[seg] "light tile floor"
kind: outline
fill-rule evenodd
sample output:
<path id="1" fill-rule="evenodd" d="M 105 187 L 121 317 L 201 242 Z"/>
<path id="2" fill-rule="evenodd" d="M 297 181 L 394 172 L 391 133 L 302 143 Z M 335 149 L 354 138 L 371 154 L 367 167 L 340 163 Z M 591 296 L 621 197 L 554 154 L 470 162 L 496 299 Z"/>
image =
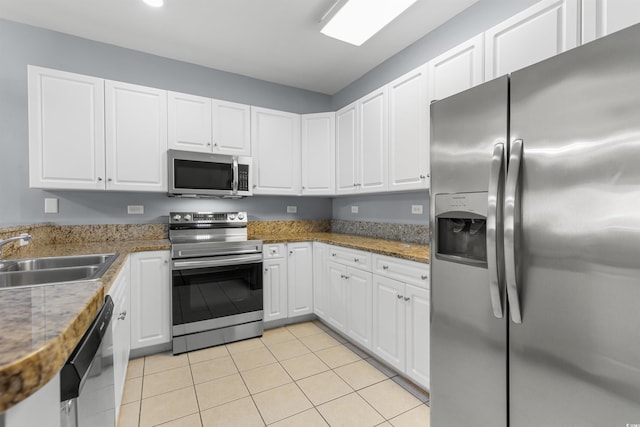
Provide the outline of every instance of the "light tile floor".
<path id="1" fill-rule="evenodd" d="M 160 425 L 165 427 L 260 426 L 358 426 L 428 427 L 430 414 L 427 395 L 316 321 L 297 324 L 265 331 L 262 337 L 174 356 L 164 353 L 130 361 L 119 423 L 120 427 L 143 427 Z"/>

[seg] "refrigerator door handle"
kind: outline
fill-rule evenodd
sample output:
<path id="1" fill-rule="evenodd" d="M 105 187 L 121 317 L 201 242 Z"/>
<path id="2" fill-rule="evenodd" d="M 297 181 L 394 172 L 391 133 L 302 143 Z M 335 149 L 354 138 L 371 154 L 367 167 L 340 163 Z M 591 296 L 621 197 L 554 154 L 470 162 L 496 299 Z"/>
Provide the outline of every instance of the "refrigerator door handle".
<path id="1" fill-rule="evenodd" d="M 515 243 L 517 195 L 523 149 L 523 139 L 518 139 L 512 142 L 505 190 L 504 213 L 504 251 L 507 294 L 510 308 L 511 316 L 514 323 L 518 324 L 522 323 L 522 319 L 520 305 L 517 282 L 517 276 L 515 252 L 516 250 Z"/>
<path id="2" fill-rule="evenodd" d="M 503 173 L 504 143 L 496 143 L 494 146 L 491 163 L 488 192 L 488 204 L 486 226 L 487 261 L 489 276 L 489 289 L 493 313 L 496 318 L 503 318 L 503 313 L 501 293 L 499 280 L 498 249 L 497 240 L 498 210 L 501 184 Z"/>

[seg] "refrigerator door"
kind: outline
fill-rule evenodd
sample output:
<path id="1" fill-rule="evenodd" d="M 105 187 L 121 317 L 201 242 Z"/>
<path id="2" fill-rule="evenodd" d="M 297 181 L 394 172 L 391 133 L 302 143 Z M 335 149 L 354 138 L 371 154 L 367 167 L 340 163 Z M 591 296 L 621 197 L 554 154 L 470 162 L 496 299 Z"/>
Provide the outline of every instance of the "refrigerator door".
<path id="1" fill-rule="evenodd" d="M 509 325 L 509 380 L 510 426 L 624 426 L 640 424 L 640 61 L 640 26 L 635 26 L 515 73 L 511 77 L 511 141 L 522 139 L 522 158 L 519 187 L 515 199 L 520 208 L 521 227 L 516 232 L 517 291 L 523 323 Z"/>
<path id="2" fill-rule="evenodd" d="M 502 274 L 499 249 L 490 242 L 501 239 L 496 234 L 498 219 L 490 217 L 499 198 L 504 149 L 507 138 L 508 79 L 504 77 L 474 88 L 431 105 L 432 136 L 431 141 L 431 226 L 432 234 L 431 277 L 431 425 L 435 427 L 462 426 L 503 427 L 507 426 L 506 357 L 506 318 L 503 314 L 504 290 L 498 282 Z"/>

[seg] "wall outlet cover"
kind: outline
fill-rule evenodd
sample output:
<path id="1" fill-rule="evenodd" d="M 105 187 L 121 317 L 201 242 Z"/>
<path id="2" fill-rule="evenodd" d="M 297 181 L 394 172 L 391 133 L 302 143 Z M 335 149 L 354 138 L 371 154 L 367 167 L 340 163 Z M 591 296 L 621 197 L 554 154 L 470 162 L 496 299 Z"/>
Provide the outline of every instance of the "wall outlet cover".
<path id="1" fill-rule="evenodd" d="M 287 213 L 297 213 L 297 206 L 287 206 Z"/>
<path id="2" fill-rule="evenodd" d="M 45 201 L 44 212 L 47 213 L 58 213 L 59 211 L 59 207 L 58 198 L 45 198 L 44 201 Z"/>
<path id="3" fill-rule="evenodd" d="M 414 214 L 423 214 L 423 205 L 412 205 L 411 208 L 411 213 Z"/>
<path id="4" fill-rule="evenodd" d="M 359 207 L 357 206 L 351 206 L 351 213 L 353 213 L 357 214 L 359 211 Z"/>
<path id="5" fill-rule="evenodd" d="M 144 206 L 142 205 L 128 205 L 127 208 L 127 213 L 130 214 L 144 214 Z"/>

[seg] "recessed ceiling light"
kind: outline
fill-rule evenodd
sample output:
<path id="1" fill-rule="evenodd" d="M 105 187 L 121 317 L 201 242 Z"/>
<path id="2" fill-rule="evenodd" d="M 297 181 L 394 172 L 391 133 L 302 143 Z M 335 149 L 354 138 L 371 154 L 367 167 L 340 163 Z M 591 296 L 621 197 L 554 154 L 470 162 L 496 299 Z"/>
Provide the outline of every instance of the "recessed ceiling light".
<path id="1" fill-rule="evenodd" d="M 163 0 L 143 0 L 146 4 L 152 7 L 162 7 L 164 2 Z"/>
<path id="2" fill-rule="evenodd" d="M 336 13 L 326 25 L 322 28 L 321 32 L 326 35 L 346 42 L 358 46 L 360 46 L 372 36 L 416 2 L 418 0 L 348 0 Z"/>

